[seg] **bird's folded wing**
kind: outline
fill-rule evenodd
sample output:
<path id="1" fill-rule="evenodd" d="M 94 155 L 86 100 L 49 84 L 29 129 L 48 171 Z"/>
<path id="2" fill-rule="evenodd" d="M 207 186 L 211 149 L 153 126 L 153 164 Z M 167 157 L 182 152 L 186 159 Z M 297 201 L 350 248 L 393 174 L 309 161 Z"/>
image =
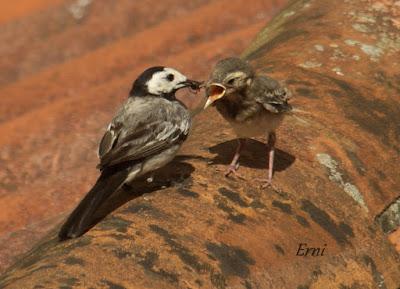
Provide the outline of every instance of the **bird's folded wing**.
<path id="1" fill-rule="evenodd" d="M 256 93 L 255 97 L 256 101 L 260 103 L 265 109 L 271 112 L 276 113 L 290 111 L 292 108 L 288 102 L 290 96 L 289 92 L 287 88 L 283 87 L 275 80 L 271 78 L 264 76 L 258 76 L 254 81 L 254 90 Z"/>
<path id="2" fill-rule="evenodd" d="M 131 110 L 121 110 L 110 125 L 103 137 L 100 143 L 99 150 L 100 163 L 98 167 L 101 169 L 128 161 L 137 161 L 158 153 L 176 144 L 181 142 L 187 137 L 190 127 L 190 115 L 183 109 L 178 109 L 170 105 L 160 107 L 160 103 L 154 103 L 155 107 L 148 105 L 142 107 L 138 106 L 136 112 Z"/>

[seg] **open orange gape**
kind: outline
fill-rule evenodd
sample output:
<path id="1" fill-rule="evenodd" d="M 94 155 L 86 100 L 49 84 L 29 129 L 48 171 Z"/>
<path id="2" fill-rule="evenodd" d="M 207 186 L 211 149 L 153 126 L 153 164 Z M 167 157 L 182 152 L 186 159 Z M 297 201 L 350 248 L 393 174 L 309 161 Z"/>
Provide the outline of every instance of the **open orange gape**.
<path id="1" fill-rule="evenodd" d="M 212 104 L 217 100 L 221 98 L 225 95 L 226 89 L 226 87 L 220 84 L 216 83 L 213 83 L 209 85 L 207 91 L 208 98 L 206 103 L 204 107 L 204 109 L 211 105 Z"/>

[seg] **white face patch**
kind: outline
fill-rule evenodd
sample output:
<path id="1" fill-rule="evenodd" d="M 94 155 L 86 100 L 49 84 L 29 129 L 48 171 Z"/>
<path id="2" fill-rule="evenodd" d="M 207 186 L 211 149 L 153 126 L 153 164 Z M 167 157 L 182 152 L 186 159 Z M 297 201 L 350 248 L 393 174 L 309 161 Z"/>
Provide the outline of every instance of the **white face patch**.
<path id="1" fill-rule="evenodd" d="M 165 93 L 170 93 L 180 88 L 185 86 L 184 82 L 187 80 L 187 77 L 182 74 L 178 71 L 174 69 L 170 68 L 163 68 L 165 70 L 154 73 L 151 79 L 147 83 L 147 87 L 148 91 L 152 94 L 159 95 Z"/>

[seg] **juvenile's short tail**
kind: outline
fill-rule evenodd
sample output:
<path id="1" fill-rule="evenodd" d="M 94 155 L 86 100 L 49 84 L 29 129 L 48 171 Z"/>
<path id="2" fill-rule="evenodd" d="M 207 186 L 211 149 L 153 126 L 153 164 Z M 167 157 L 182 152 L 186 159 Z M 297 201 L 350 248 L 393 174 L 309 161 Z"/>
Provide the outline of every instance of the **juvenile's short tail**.
<path id="1" fill-rule="evenodd" d="M 126 169 L 115 172 L 103 171 L 93 187 L 82 200 L 70 215 L 67 220 L 63 225 L 58 235 L 60 240 L 63 240 L 78 237 L 82 235 L 94 225 L 94 217 L 97 210 L 107 201 L 110 196 L 122 186 L 127 177 L 129 171 Z"/>

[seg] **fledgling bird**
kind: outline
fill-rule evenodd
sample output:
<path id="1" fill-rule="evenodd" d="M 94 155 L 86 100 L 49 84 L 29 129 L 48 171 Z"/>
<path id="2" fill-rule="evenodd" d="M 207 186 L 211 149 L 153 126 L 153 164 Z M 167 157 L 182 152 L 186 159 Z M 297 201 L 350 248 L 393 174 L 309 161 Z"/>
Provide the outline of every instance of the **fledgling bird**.
<path id="1" fill-rule="evenodd" d="M 173 159 L 180 147 L 187 137 L 191 126 L 191 119 L 190 114 L 183 103 L 176 99 L 175 94 L 177 90 L 186 87 L 199 90 L 200 83 L 189 79 L 175 69 L 159 66 L 146 69 L 134 82 L 128 98 L 112 120 L 100 142 L 98 154 L 100 161 L 98 167 L 101 173 L 95 184 L 68 218 L 58 234 L 61 240 L 78 237 L 85 233 L 92 224 L 95 213 L 107 200 L 112 194 L 139 177 L 164 166 Z"/>
<path id="2" fill-rule="evenodd" d="M 239 138 L 239 142 L 233 159 L 225 175 L 227 176 L 232 173 L 236 175 L 239 157 L 245 143 L 245 138 L 255 137 L 266 133 L 268 137 L 269 161 L 268 175 L 266 181 L 267 185 L 271 184 L 273 174 L 274 148 L 276 140 L 275 130 L 281 122 L 285 114 L 292 109 L 288 102 L 289 96 L 288 90 L 280 85 L 276 80 L 262 75 L 256 75 L 252 67 L 244 60 L 232 57 L 224 59 L 218 62 L 214 68 L 206 85 L 206 90 L 207 100 L 204 109 L 211 105 L 215 105 L 219 112 L 230 124 Z"/>

